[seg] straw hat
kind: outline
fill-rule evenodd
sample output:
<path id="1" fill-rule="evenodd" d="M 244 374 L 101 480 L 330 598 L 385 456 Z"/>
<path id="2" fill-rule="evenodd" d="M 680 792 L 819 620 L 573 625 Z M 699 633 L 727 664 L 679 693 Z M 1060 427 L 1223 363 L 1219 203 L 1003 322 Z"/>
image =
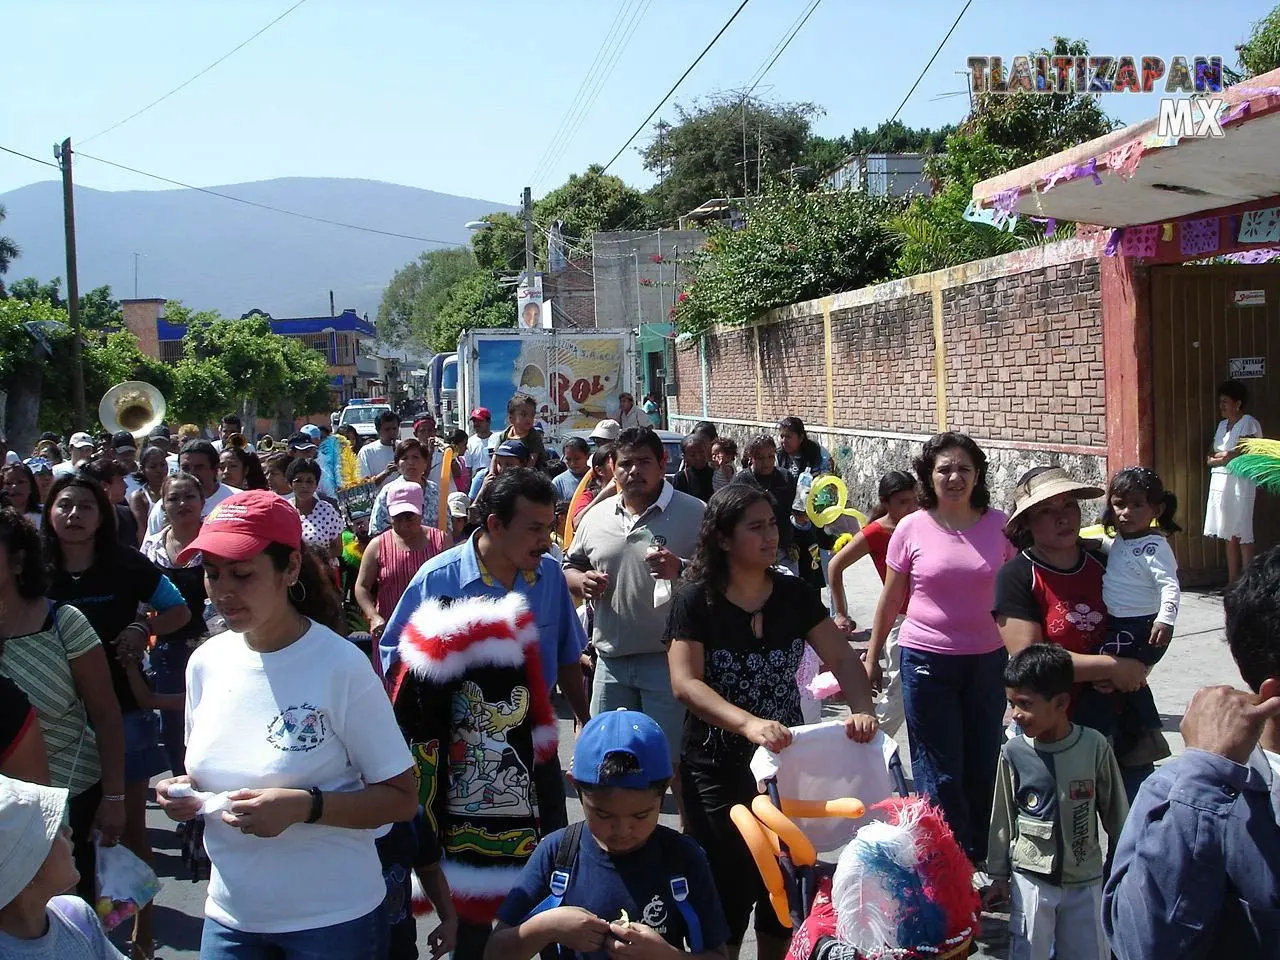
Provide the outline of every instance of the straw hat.
<path id="1" fill-rule="evenodd" d="M 1073 479 L 1064 469 L 1057 467 L 1049 467 L 1018 483 L 1014 490 L 1015 508 L 1009 518 L 1005 528 L 1006 532 L 1011 531 L 1017 519 L 1027 513 L 1032 507 L 1063 494 L 1071 496 L 1078 500 L 1089 500 L 1102 497 L 1105 492 L 1102 488 L 1079 483 Z"/>

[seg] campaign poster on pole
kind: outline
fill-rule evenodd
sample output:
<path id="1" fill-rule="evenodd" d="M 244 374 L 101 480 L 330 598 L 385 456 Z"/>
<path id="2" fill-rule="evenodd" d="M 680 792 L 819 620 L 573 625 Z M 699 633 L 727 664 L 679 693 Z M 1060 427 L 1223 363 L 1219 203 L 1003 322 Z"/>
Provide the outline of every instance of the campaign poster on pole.
<path id="1" fill-rule="evenodd" d="M 542 305 L 543 299 L 542 274 L 535 274 L 531 284 L 527 275 L 523 276 L 517 290 L 518 328 L 523 331 L 535 331 L 541 328 Z"/>

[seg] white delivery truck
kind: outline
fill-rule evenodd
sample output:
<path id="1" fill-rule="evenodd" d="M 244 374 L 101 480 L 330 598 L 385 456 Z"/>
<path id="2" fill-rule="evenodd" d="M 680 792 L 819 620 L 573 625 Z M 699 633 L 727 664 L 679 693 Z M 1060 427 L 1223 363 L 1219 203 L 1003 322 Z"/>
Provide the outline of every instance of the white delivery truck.
<path id="1" fill-rule="evenodd" d="M 458 342 L 456 410 L 463 430 L 470 426 L 465 420 L 477 406 L 491 410 L 495 431 L 505 426 L 507 403 L 516 392 L 532 396 L 537 407 L 537 418 L 547 426 L 546 438 L 556 444 L 571 431 L 591 430 L 601 419 L 618 418 L 620 393 L 636 394 L 637 373 L 636 334 L 628 329 L 554 329 L 548 330 L 487 329 L 464 331 Z"/>

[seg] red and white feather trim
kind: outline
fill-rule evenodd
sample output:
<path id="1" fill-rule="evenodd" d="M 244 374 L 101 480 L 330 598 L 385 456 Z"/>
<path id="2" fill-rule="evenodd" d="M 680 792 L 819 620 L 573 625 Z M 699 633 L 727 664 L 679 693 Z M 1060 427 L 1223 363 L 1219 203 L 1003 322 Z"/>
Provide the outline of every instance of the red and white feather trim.
<path id="1" fill-rule="evenodd" d="M 455 861 L 445 858 L 441 863 L 449 885 L 455 907 L 460 918 L 471 922 L 486 923 L 493 919 L 506 896 L 518 883 L 522 870 L 522 866 L 480 866 Z"/>
<path id="2" fill-rule="evenodd" d="M 427 600 L 413 613 L 401 637 L 399 651 L 402 662 L 417 677 L 430 683 L 444 684 L 460 677 L 469 670 L 486 666 L 519 667 L 526 659 L 526 634 L 531 627 L 536 643 L 537 627 L 527 602 L 521 594 L 513 592 L 499 599 L 467 598 L 446 605 L 434 600 Z"/>

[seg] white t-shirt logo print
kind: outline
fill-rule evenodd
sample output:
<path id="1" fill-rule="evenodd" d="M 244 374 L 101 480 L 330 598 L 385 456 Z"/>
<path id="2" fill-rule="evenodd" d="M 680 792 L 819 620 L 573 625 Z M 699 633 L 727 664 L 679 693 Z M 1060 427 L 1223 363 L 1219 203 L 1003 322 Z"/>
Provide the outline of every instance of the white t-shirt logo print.
<path id="1" fill-rule="evenodd" d="M 307 703 L 297 706 L 290 706 L 275 717 L 268 726 L 267 742 L 285 752 L 307 752 L 323 744 L 328 731 L 328 722 L 324 710 Z"/>

